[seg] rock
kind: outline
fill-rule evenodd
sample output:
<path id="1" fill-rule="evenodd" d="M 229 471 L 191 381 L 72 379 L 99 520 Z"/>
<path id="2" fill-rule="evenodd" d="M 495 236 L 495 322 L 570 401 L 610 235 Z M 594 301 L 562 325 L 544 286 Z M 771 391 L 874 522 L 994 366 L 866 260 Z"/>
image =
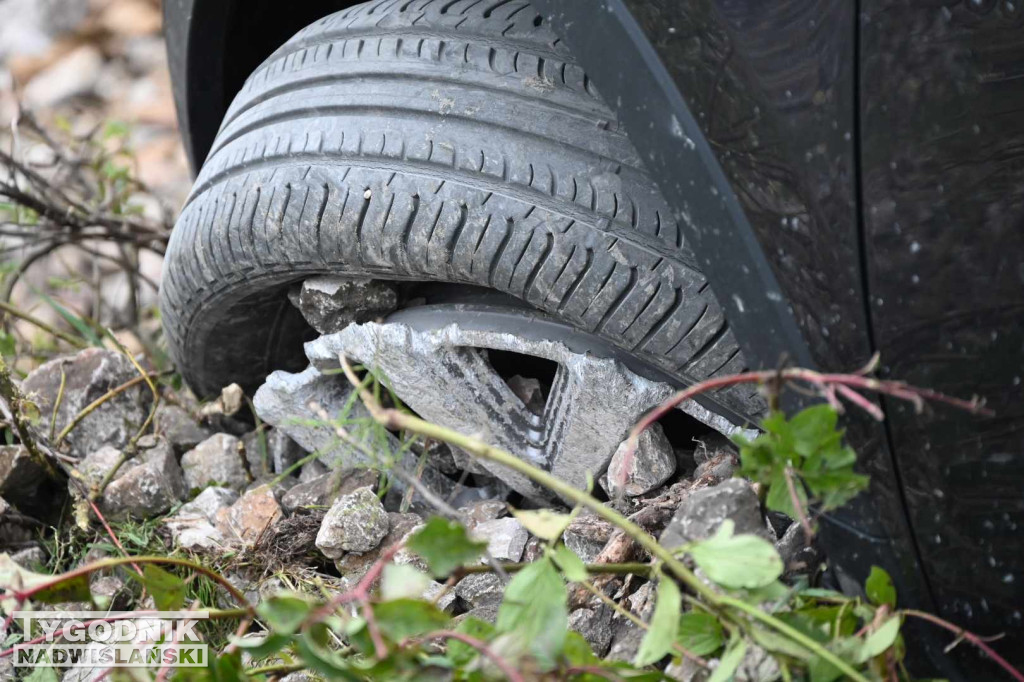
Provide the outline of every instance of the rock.
<path id="1" fill-rule="evenodd" d="M 501 518 L 480 523 L 470 532 L 474 537 L 488 542 L 488 551 L 494 559 L 514 562 L 518 562 L 521 558 L 527 542 L 529 538 L 529 534 L 525 527 L 515 518 Z"/>
<path id="2" fill-rule="evenodd" d="M 299 484 L 298 479 L 292 476 L 279 477 L 272 474 L 267 474 L 256 479 L 247 486 L 243 494 L 257 489 L 263 486 L 267 486 L 271 489 L 276 500 L 280 503 L 284 495 L 293 487 Z"/>
<path id="3" fill-rule="evenodd" d="M 522 561 L 525 562 L 532 562 L 537 560 L 543 556 L 545 548 L 545 542 L 536 537 L 531 537 L 524 550 Z"/>
<path id="4" fill-rule="evenodd" d="M 515 375 L 506 380 L 510 389 L 529 411 L 536 415 L 542 415 L 545 405 L 545 398 L 539 380 L 535 378 L 527 378 L 519 375 Z"/>
<path id="5" fill-rule="evenodd" d="M 595 608 L 583 608 L 574 610 L 569 616 L 569 628 L 579 633 L 588 643 L 595 654 L 599 657 L 605 656 L 611 644 L 613 634 L 612 627 L 612 611 L 609 607 L 602 605 Z"/>
<path id="6" fill-rule="evenodd" d="M 99 79 L 104 63 L 102 55 L 98 49 L 91 45 L 82 45 L 35 76 L 25 88 L 23 97 L 25 102 L 34 109 L 44 109 L 53 107 L 73 97 L 87 95 L 92 93 Z"/>
<path id="7" fill-rule="evenodd" d="M 591 512 L 587 511 L 577 516 L 569 525 L 563 533 L 563 541 L 567 548 L 574 552 L 585 563 L 592 563 L 603 549 L 614 532 L 614 528 L 611 524 Z"/>
<path id="8" fill-rule="evenodd" d="M 800 523 L 793 522 L 787 529 L 783 536 L 775 543 L 775 547 L 785 565 L 788 566 L 807 545 L 806 539 L 806 535 Z"/>
<path id="9" fill-rule="evenodd" d="M 299 476 L 299 481 L 303 483 L 307 482 L 326 474 L 330 471 L 324 463 L 318 460 L 311 460 L 304 464 L 301 469 Z"/>
<path id="10" fill-rule="evenodd" d="M 247 545 L 255 544 L 272 524 L 282 517 L 282 511 L 270 486 L 261 486 L 242 495 L 231 507 L 216 512 L 216 528 L 226 537 L 232 540 L 237 540 Z"/>
<path id="11" fill-rule="evenodd" d="M 383 316 L 397 308 L 397 291 L 393 284 L 378 280 L 345 278 L 334 276 L 317 276 L 305 280 L 299 290 L 290 292 L 289 298 L 310 325 L 322 334 L 338 332 L 353 322 L 366 322 Z"/>
<path id="12" fill-rule="evenodd" d="M 712 672 L 685 658 L 678 663 L 672 662 L 665 668 L 665 674 L 668 678 L 677 682 L 707 682 Z"/>
<path id="13" fill-rule="evenodd" d="M 47 555 L 44 549 L 38 546 L 34 546 L 20 550 L 11 554 L 11 559 L 17 564 L 23 568 L 35 572 L 41 572 L 45 567 L 47 563 Z"/>
<path id="14" fill-rule="evenodd" d="M 304 346 L 313 368 L 323 371 L 337 368 L 339 353 L 380 369 L 397 395 L 424 419 L 466 434 L 486 430 L 490 444 L 510 452 L 528 452 L 552 474 L 571 485 L 584 489 L 589 477 L 604 471 L 621 440 L 644 412 L 674 393 L 673 387 L 638 376 L 614 360 L 572 352 L 562 344 L 528 341 L 516 335 L 462 328 L 454 324 L 432 331 L 419 331 L 398 323 L 354 323 L 337 333 L 322 336 Z M 550 360 L 560 366 L 558 414 L 553 417 L 560 426 L 543 432 L 559 434 L 539 444 L 532 429 L 521 427 L 536 418 L 480 354 L 465 352 L 466 346 L 526 354 Z M 493 462 L 482 462 L 489 471 L 524 496 L 539 501 L 551 500 L 552 493 L 525 476 Z M 692 401 L 681 404 L 680 408 L 708 425 L 732 433 L 739 428 Z M 482 392 L 481 383 L 492 389 Z"/>
<path id="15" fill-rule="evenodd" d="M 338 497 L 349 494 L 359 488 L 368 487 L 372 489 L 376 488 L 380 473 L 373 469 L 341 469 L 320 476 L 307 482 L 301 482 L 289 489 L 282 498 L 282 506 L 289 512 L 302 507 L 330 507 Z"/>
<path id="16" fill-rule="evenodd" d="M 471 529 L 480 523 L 497 519 L 508 516 L 508 507 L 506 503 L 496 500 L 481 500 L 468 505 L 462 506 L 457 510 L 465 517 L 467 527 Z"/>
<path id="17" fill-rule="evenodd" d="M 724 454 L 730 455 L 734 458 L 738 458 L 738 451 L 737 447 L 728 437 L 716 432 L 710 432 L 694 439 L 697 443 L 697 447 L 694 452 L 694 460 L 697 465 L 713 460 Z M 757 435 L 755 434 L 743 434 L 746 435 Z"/>
<path id="18" fill-rule="evenodd" d="M 63 481 L 52 480 L 48 477 L 42 465 L 32 458 L 27 449 L 20 445 L 0 446 L 0 495 L 20 511 L 31 516 L 46 520 L 54 520 L 60 513 L 60 507 L 66 493 Z"/>
<path id="19" fill-rule="evenodd" d="M 181 463 L 186 484 L 189 489 L 202 488 L 210 484 L 219 485 L 241 491 L 248 485 L 249 479 L 243 463 L 239 439 L 228 434 L 218 433 L 205 440 L 182 456 Z"/>
<path id="20" fill-rule="evenodd" d="M 493 625 L 496 621 L 500 603 L 490 603 L 470 610 L 456 617 L 452 621 L 452 627 L 456 628 L 464 621 L 469 618 L 474 618 Z"/>
<path id="21" fill-rule="evenodd" d="M 291 673 L 280 678 L 280 682 L 318 682 L 319 678 L 313 677 L 311 674 L 304 671 Z"/>
<path id="22" fill-rule="evenodd" d="M 713 458 L 698 464 L 693 474 L 694 481 L 701 481 L 713 485 L 729 479 L 733 477 L 736 469 L 737 461 L 736 456 L 729 452 L 722 451 L 716 454 Z"/>
<path id="23" fill-rule="evenodd" d="M 187 411 L 178 405 L 162 402 L 157 408 L 154 418 L 154 431 L 165 438 L 179 455 L 194 448 L 200 443 L 210 437 L 211 433 L 200 425 Z"/>
<path id="24" fill-rule="evenodd" d="M 611 497 L 618 497 L 623 494 L 630 497 L 640 496 L 659 487 L 676 472 L 676 458 L 671 445 L 660 424 L 654 424 L 641 433 L 635 452 L 628 458 L 629 444 L 628 439 L 621 443 L 610 460 L 608 469 L 606 490 Z"/>
<path id="25" fill-rule="evenodd" d="M 181 469 L 170 446 L 162 437 L 146 436 L 138 440 L 139 453 L 121 465 L 105 489 L 98 503 L 99 508 L 108 519 L 150 518 L 166 512 L 185 497 L 187 492 Z M 124 455 L 121 451 L 110 446 L 105 446 L 84 457 L 78 468 L 90 487 L 99 485 Z M 69 491 L 76 497 L 80 496 L 79 488 L 69 481 Z"/>
<path id="26" fill-rule="evenodd" d="M 367 552 L 376 548 L 388 533 L 390 524 L 388 515 L 380 501 L 368 486 L 336 499 L 324 519 L 316 539 L 316 547 L 329 558 L 337 558 L 346 552 Z"/>
<path id="27" fill-rule="evenodd" d="M 743 658 L 734 675 L 735 682 L 771 682 L 780 679 L 780 668 L 775 658 L 759 645 L 748 645 Z"/>
<path id="28" fill-rule="evenodd" d="M 404 541 L 406 537 L 420 528 L 423 522 L 422 518 L 418 515 L 410 513 L 388 513 L 388 533 L 375 550 L 362 554 L 349 553 L 335 560 L 335 566 L 341 575 L 351 584 L 357 583 L 379 557 L 381 551 L 397 543 Z"/>
<path id="29" fill-rule="evenodd" d="M 158 33 L 161 27 L 162 21 L 160 12 L 154 4 L 138 0 L 113 0 L 104 7 L 98 18 L 100 25 L 114 35 L 123 36 L 137 36 Z"/>
<path id="30" fill-rule="evenodd" d="M 209 550 L 226 547 L 229 543 L 223 534 L 213 525 L 220 510 L 228 508 L 238 500 L 238 493 L 231 489 L 215 487 L 205 488 L 193 501 L 182 506 L 174 516 L 167 519 L 166 523 L 172 533 L 175 543 L 182 548 L 193 550 Z"/>
<path id="31" fill-rule="evenodd" d="M 673 549 L 693 540 L 705 539 L 714 534 L 725 519 L 731 519 L 735 525 L 734 530 L 736 534 L 750 533 L 769 538 L 766 525 L 761 516 L 760 504 L 757 496 L 748 482 L 740 479 L 731 479 L 715 486 L 695 490 L 683 499 L 674 516 L 660 538 L 661 545 Z"/>
<path id="32" fill-rule="evenodd" d="M 100 348 L 88 348 L 71 357 L 59 358 L 44 364 L 29 374 L 22 384 L 23 393 L 35 402 L 41 414 L 50 417 L 61 383 L 62 368 L 66 378 L 63 396 L 58 409 L 55 423 L 58 434 L 85 407 L 113 389 L 139 376 L 138 372 L 129 359 L 120 353 Z M 65 439 L 73 455 L 83 457 L 105 445 L 122 449 L 135 434 L 148 416 L 152 395 L 143 381 L 105 402 L 78 423 Z"/>
<path id="33" fill-rule="evenodd" d="M 446 590 L 444 585 L 436 581 L 430 581 L 422 594 L 422 598 L 428 601 L 433 601 L 437 598 L 436 605 L 440 610 L 446 612 L 451 612 L 456 599 L 455 593 L 451 589 Z"/>
<path id="34" fill-rule="evenodd" d="M 775 547 L 778 552 L 789 575 L 804 573 L 809 573 L 817 569 L 823 558 L 818 549 L 812 544 L 808 545 L 802 525 L 798 522 L 793 522 L 786 530 L 780 539 L 775 543 Z"/>
<path id="35" fill-rule="evenodd" d="M 454 592 L 458 597 L 468 604 L 470 609 L 492 603 L 500 603 L 506 586 L 497 575 L 492 573 L 478 573 L 468 575 L 456 584 Z"/>
<path id="36" fill-rule="evenodd" d="M 220 531 L 209 521 L 196 519 L 186 524 L 176 524 L 171 528 L 175 543 L 181 548 L 193 551 L 204 550 L 215 550 L 228 548 L 230 544 Z"/>
<path id="37" fill-rule="evenodd" d="M 175 515 L 176 517 L 193 516 L 200 516 L 212 522 L 216 519 L 217 512 L 232 505 L 239 499 L 239 495 L 235 490 L 221 487 L 208 487 L 203 490 L 191 501 L 182 506 Z"/>
<path id="38" fill-rule="evenodd" d="M 242 438 L 250 470 L 254 475 L 259 476 L 257 472 L 281 474 L 307 455 L 306 451 L 280 429 L 271 429 L 261 434 L 255 431 L 248 433 Z"/>
<path id="39" fill-rule="evenodd" d="M 166 47 L 163 40 L 158 36 L 131 36 L 124 42 L 124 55 L 129 71 L 136 76 L 146 74 L 166 67 L 167 63 Z"/>
<path id="40" fill-rule="evenodd" d="M 607 655 L 608 660 L 631 661 L 635 658 L 644 634 L 643 630 L 635 626 L 630 620 L 616 613 L 612 618 L 612 640 Z M 631 595 L 625 599 L 623 605 L 636 616 L 645 622 L 649 622 L 655 606 L 655 591 L 652 583 L 648 582 L 641 586 Z"/>
<path id="41" fill-rule="evenodd" d="M 0 5 L 3 20 L 0 24 L 0 63 L 10 56 L 43 54 L 50 48 L 54 39 L 79 27 L 88 16 L 90 5 L 89 0 L 1 0 Z"/>
<path id="42" fill-rule="evenodd" d="M 92 580 L 90 586 L 90 591 L 97 606 L 104 610 L 117 611 L 125 610 L 129 608 L 132 596 L 130 591 L 126 590 L 124 581 L 119 577 L 111 575 L 98 577 Z"/>

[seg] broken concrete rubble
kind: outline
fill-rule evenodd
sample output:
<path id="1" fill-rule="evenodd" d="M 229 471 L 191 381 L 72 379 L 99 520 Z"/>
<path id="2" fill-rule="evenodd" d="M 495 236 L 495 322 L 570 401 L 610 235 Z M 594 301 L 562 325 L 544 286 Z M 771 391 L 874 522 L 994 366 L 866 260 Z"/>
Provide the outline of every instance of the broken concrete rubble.
<path id="1" fill-rule="evenodd" d="M 494 559 L 513 562 L 518 562 L 521 558 L 530 534 L 516 518 L 506 517 L 478 523 L 471 532 L 472 536 L 479 540 L 488 542 L 488 552 Z"/>
<path id="2" fill-rule="evenodd" d="M 181 462 L 186 484 L 189 489 L 201 488 L 211 485 L 222 485 L 241 492 L 250 483 L 243 460 L 239 439 L 229 434 L 218 433 L 205 440 L 182 456 Z"/>
<path id="3" fill-rule="evenodd" d="M 264 484 L 245 493 L 229 507 L 218 510 L 215 516 L 217 528 L 224 537 L 248 545 L 254 544 L 283 514 L 272 489 Z"/>
<path id="4" fill-rule="evenodd" d="M 211 436 L 212 432 L 200 426 L 196 420 L 184 409 L 178 405 L 162 402 L 157 408 L 154 417 L 154 431 L 164 437 L 172 446 L 178 454 L 183 454 Z"/>
<path id="5" fill-rule="evenodd" d="M 62 394 L 54 420 L 58 435 L 87 406 L 117 387 L 139 377 L 139 372 L 128 358 L 117 352 L 99 348 L 88 348 L 71 357 L 58 358 L 42 365 L 30 373 L 22 383 L 22 390 L 44 416 L 53 414 L 58 394 Z M 67 435 L 65 439 L 73 455 L 83 457 L 105 445 L 123 449 L 147 418 L 153 397 L 144 381 L 108 399 L 79 421 Z"/>
<path id="6" fill-rule="evenodd" d="M 23 445 L 0 446 L 0 495 L 21 512 L 42 520 L 52 521 L 59 515 L 62 502 L 66 493 L 64 482 L 50 479 L 41 463 L 34 459 Z"/>
<path id="7" fill-rule="evenodd" d="M 238 500 L 239 494 L 230 488 L 210 487 L 205 489 L 190 502 L 182 506 L 175 515 L 166 519 L 165 523 L 170 529 L 176 545 L 185 549 L 195 550 L 200 549 L 209 550 L 229 545 L 228 541 L 214 524 L 220 510 L 228 508 Z"/>
<path id="8" fill-rule="evenodd" d="M 162 437 L 145 436 L 137 442 L 139 452 L 118 467 L 113 477 L 103 490 L 98 502 L 99 509 L 110 519 L 134 518 L 139 519 L 149 518 L 165 512 L 184 498 L 187 492 L 181 469 L 171 447 Z M 94 488 L 99 486 L 124 457 L 124 452 L 111 446 L 104 446 L 83 458 L 78 468 L 88 486 Z M 69 480 L 68 487 L 72 495 L 79 497 L 81 493 L 78 486 Z"/>
<path id="9" fill-rule="evenodd" d="M 660 543 L 671 550 L 691 541 L 705 539 L 714 534 L 725 519 L 731 519 L 735 525 L 734 530 L 735 534 L 752 533 L 773 541 L 774 538 L 761 514 L 760 502 L 749 482 L 739 479 L 730 479 L 717 485 L 693 491 L 683 499 L 671 521 L 660 537 Z"/>
<path id="10" fill-rule="evenodd" d="M 375 319 L 392 311 L 398 306 L 397 292 L 393 284 L 379 280 L 348 278 L 333 276 L 315 276 L 305 280 L 301 286 L 289 293 L 289 298 L 312 327 L 322 334 L 334 333 L 354 322 L 363 322 Z"/>
<path id="11" fill-rule="evenodd" d="M 363 553 L 375 549 L 388 533 L 390 524 L 388 514 L 374 492 L 367 486 L 336 499 L 325 516 L 316 539 L 316 546 L 328 558 L 339 558 L 345 552 Z"/>
<path id="12" fill-rule="evenodd" d="M 671 445 L 660 424 L 654 424 L 641 434 L 635 448 L 630 448 L 629 440 L 623 441 L 617 448 L 610 461 L 606 478 L 606 490 L 611 497 L 618 497 L 624 495 L 632 497 L 640 496 L 656 489 L 672 476 L 676 469 L 676 457 Z"/>
<path id="13" fill-rule="evenodd" d="M 364 468 L 365 469 L 340 469 L 320 476 L 311 480 L 292 486 L 283 496 L 281 502 L 285 510 L 291 512 L 299 508 L 330 507 L 338 497 L 349 494 L 359 488 L 368 487 L 375 490 L 380 474 L 376 470 Z"/>

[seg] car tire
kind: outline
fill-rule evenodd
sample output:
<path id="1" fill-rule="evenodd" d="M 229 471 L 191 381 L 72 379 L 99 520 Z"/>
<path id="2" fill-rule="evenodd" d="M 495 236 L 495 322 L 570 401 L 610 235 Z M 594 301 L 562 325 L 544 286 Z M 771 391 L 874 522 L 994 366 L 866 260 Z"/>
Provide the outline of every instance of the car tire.
<path id="1" fill-rule="evenodd" d="M 674 216 L 613 114 L 567 48 L 532 7 L 521 0 L 385 0 L 362 4 L 327 17 L 298 32 L 251 75 L 229 110 L 172 235 L 165 262 L 161 307 L 169 346 L 188 383 L 200 394 L 209 394 L 234 381 L 252 389 L 271 371 L 303 364 L 300 343 L 310 332 L 286 298 L 288 287 L 314 274 L 337 274 L 388 280 L 461 283 L 497 289 L 608 341 L 684 383 L 745 369 L 739 348 Z M 719 390 L 714 399 L 734 413 L 753 415 L 762 404 L 749 386 Z"/>

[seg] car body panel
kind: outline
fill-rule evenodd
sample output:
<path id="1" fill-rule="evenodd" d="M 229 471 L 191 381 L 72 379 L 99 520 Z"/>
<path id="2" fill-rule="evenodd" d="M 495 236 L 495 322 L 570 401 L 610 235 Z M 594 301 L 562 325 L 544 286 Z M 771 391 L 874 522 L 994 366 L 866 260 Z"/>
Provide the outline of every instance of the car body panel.
<path id="1" fill-rule="evenodd" d="M 889 424 L 917 542 L 940 613 L 963 626 L 986 633 L 1005 629 L 1010 636 L 997 647 L 1021 662 L 1024 624 L 1024 251 L 1024 4 L 993 1 L 933 2 L 862 1 L 861 139 L 868 281 L 875 341 L 882 355 L 884 374 L 960 396 L 982 395 L 997 416 L 986 420 L 940 408 L 918 416 L 909 405 L 887 404 Z"/>

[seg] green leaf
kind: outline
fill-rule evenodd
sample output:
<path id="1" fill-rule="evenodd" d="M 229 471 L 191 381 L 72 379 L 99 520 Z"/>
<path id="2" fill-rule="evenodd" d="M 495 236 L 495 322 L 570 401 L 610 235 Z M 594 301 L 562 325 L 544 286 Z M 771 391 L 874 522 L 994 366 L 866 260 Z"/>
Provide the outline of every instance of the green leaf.
<path id="1" fill-rule="evenodd" d="M 581 667 L 594 665 L 600 663 L 600 659 L 594 654 L 590 645 L 580 634 L 574 631 L 568 631 L 563 651 L 563 655 L 568 663 L 573 666 Z"/>
<path id="2" fill-rule="evenodd" d="M 725 643 L 723 629 L 718 619 L 714 616 L 702 611 L 691 611 L 682 615 L 679 620 L 677 640 L 683 648 L 698 656 L 708 655 L 718 650 Z"/>
<path id="3" fill-rule="evenodd" d="M 291 637 L 280 633 L 270 633 L 262 637 L 233 637 L 231 641 L 239 648 L 244 650 L 254 659 L 260 659 L 265 658 L 278 651 L 291 641 Z"/>
<path id="4" fill-rule="evenodd" d="M 16 338 L 11 334 L 0 329 L 0 355 L 5 356 L 13 356 L 16 352 Z"/>
<path id="5" fill-rule="evenodd" d="M 494 628 L 491 624 L 474 617 L 468 617 L 460 623 L 455 631 L 475 638 L 482 641 L 488 641 L 494 635 Z M 479 652 L 474 648 L 458 640 L 452 639 L 448 641 L 448 657 L 456 666 L 466 666 L 476 658 Z"/>
<path id="6" fill-rule="evenodd" d="M 741 637 L 734 636 L 730 641 L 724 653 L 721 658 L 717 667 L 709 678 L 707 682 L 725 682 L 732 679 L 734 672 L 737 670 L 743 659 L 747 649 L 747 641 Z"/>
<path id="7" fill-rule="evenodd" d="M 836 431 L 838 415 L 833 407 L 827 404 L 821 404 L 806 408 L 795 415 L 788 421 L 789 433 L 792 434 L 794 450 L 803 457 L 810 457 L 822 450 L 842 434 Z"/>
<path id="8" fill-rule="evenodd" d="M 425 560 L 432 574 L 436 577 L 445 577 L 456 568 L 474 561 L 482 555 L 487 547 L 487 543 L 472 540 L 463 526 L 439 517 L 432 517 L 425 526 L 408 540 L 407 547 Z"/>
<path id="9" fill-rule="evenodd" d="M 771 510 L 783 513 L 793 519 L 800 519 L 801 513 L 793 503 L 793 496 L 790 491 L 787 481 L 784 467 L 779 467 L 772 476 L 768 493 L 765 499 L 765 506 Z M 793 489 L 800 504 L 801 510 L 805 515 L 808 508 L 806 492 L 802 483 L 793 474 Z"/>
<path id="10" fill-rule="evenodd" d="M 750 628 L 749 633 L 754 642 L 767 651 L 777 654 L 782 654 L 800 660 L 808 660 L 813 656 L 802 646 L 790 638 L 774 631 L 754 626 Z"/>
<path id="11" fill-rule="evenodd" d="M 301 596 L 285 594 L 281 594 L 266 599 L 257 606 L 256 612 L 274 632 L 287 635 L 295 634 L 307 618 L 312 608 L 311 603 Z"/>
<path id="12" fill-rule="evenodd" d="M 553 541 L 558 539 L 572 520 L 572 514 L 558 513 L 547 509 L 533 510 L 518 510 L 512 509 L 511 513 L 522 525 L 534 535 L 546 541 Z"/>
<path id="13" fill-rule="evenodd" d="M 531 564 L 516 574 L 506 587 L 504 598 L 497 615 L 497 631 L 511 635 L 531 651 L 541 665 L 546 668 L 554 667 L 557 656 L 562 652 L 568 627 L 567 591 L 563 579 L 551 561 L 545 558 Z"/>
<path id="14" fill-rule="evenodd" d="M 555 562 L 562 571 L 567 579 L 572 582 L 583 582 L 589 578 L 584 562 L 578 556 L 563 544 L 559 544 L 553 552 L 553 558 Z"/>
<path id="15" fill-rule="evenodd" d="M 445 628 L 450 622 L 450 617 L 431 603 L 414 599 L 397 599 L 374 605 L 374 617 L 381 632 L 393 641 L 399 641 L 406 638 Z"/>
<path id="16" fill-rule="evenodd" d="M 857 655 L 857 661 L 862 663 L 881 654 L 890 648 L 895 642 L 900 630 L 901 620 L 897 615 L 889 619 L 865 639 Z"/>
<path id="17" fill-rule="evenodd" d="M 88 576 L 82 575 L 69 579 L 60 580 L 60 576 L 49 576 L 28 571 L 15 562 L 5 553 L 0 553 L 0 612 L 8 613 L 19 605 L 12 596 L 3 596 L 38 588 L 43 585 L 49 585 L 33 595 L 32 600 L 41 603 L 58 603 L 82 601 L 90 601 L 90 594 Z"/>
<path id="18" fill-rule="evenodd" d="M 35 666 L 30 673 L 24 678 L 23 682 L 58 682 L 59 677 L 54 669 L 48 666 Z"/>
<path id="19" fill-rule="evenodd" d="M 865 583 L 865 589 L 867 597 L 872 603 L 880 606 L 885 605 L 894 608 L 897 600 L 897 596 L 896 591 L 889 574 L 883 569 L 877 566 L 872 566 L 870 574 Z"/>
<path id="20" fill-rule="evenodd" d="M 175 611 L 183 608 L 185 599 L 186 587 L 182 579 L 155 565 L 148 564 L 143 567 L 142 582 L 153 597 L 157 609 L 163 611 Z"/>
<path id="21" fill-rule="evenodd" d="M 384 566 L 381 582 L 381 598 L 387 601 L 403 598 L 411 598 L 416 599 L 422 597 L 430 582 L 429 577 L 411 565 L 390 563 Z"/>
<path id="22" fill-rule="evenodd" d="M 93 346 L 102 347 L 103 345 L 102 341 L 90 325 L 69 311 L 45 293 L 40 291 L 34 291 L 38 296 L 52 308 L 86 340 Z"/>
<path id="23" fill-rule="evenodd" d="M 733 535 L 734 523 L 728 518 L 722 524 L 715 535 L 705 540 L 692 543 L 685 548 L 697 564 L 711 580 L 727 588 L 757 588 L 770 584 L 782 574 L 784 568 L 781 559 L 772 545 L 762 538 L 749 534 Z"/>
<path id="24" fill-rule="evenodd" d="M 681 607 L 681 593 L 676 583 L 670 578 L 662 577 L 658 582 L 656 605 L 647 631 L 642 640 L 634 661 L 635 666 L 642 667 L 656 663 L 670 651 L 678 633 Z"/>
<path id="25" fill-rule="evenodd" d="M 349 682 L 363 682 L 366 678 L 352 669 L 346 658 L 335 652 L 318 645 L 309 638 L 299 636 L 296 640 L 296 649 L 303 663 L 315 672 L 319 673 L 330 680 L 345 680 Z"/>

